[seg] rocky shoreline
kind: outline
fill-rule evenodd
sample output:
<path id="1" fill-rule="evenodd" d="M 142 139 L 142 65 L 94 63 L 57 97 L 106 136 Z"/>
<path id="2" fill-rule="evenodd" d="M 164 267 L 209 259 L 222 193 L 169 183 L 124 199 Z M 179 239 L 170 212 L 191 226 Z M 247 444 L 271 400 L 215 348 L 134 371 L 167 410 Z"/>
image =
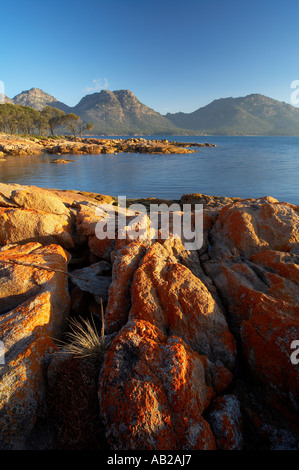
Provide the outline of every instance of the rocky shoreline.
<path id="1" fill-rule="evenodd" d="M 8 156 L 40 155 L 44 153 L 59 155 L 74 154 L 111 154 L 127 152 L 159 154 L 184 154 L 196 152 L 195 147 L 213 147 L 216 145 L 208 143 L 202 144 L 195 143 L 177 142 L 165 140 L 150 140 L 143 138 L 113 139 L 99 138 L 79 138 L 63 136 L 56 138 L 51 138 L 21 137 L 17 135 L 0 134 L 0 158 L 4 158 Z"/>
<path id="2" fill-rule="evenodd" d="M 119 238 L 102 240 L 96 236 L 96 225 L 101 218 L 94 212 L 99 203 L 105 203 L 121 215 L 114 196 L 0 183 L 0 339 L 4 348 L 4 363 L 0 365 L 0 449 L 185 450 L 298 449 L 299 365 L 291 362 L 292 342 L 299 339 L 299 207 L 268 197 L 257 199 L 221 198 L 197 194 L 183 195 L 179 201 L 138 200 L 145 205 L 158 203 L 203 204 L 204 243 L 199 250 L 187 251 L 180 239 L 155 237 L 133 240 Z M 71 318 L 93 319 L 95 327 L 100 333 L 102 325 L 102 305 L 104 310 L 105 346 L 100 360 L 74 356 L 60 347 L 60 341 L 65 341 Z"/>

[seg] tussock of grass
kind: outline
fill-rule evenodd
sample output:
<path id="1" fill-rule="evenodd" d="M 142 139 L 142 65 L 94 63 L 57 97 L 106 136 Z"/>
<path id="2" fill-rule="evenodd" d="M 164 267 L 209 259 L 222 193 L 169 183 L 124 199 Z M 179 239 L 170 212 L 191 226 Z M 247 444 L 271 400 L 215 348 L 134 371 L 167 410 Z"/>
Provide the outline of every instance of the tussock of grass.
<path id="1" fill-rule="evenodd" d="M 91 322 L 80 317 L 78 319 L 71 319 L 69 323 L 71 331 L 66 334 L 68 341 L 63 343 L 63 352 L 71 355 L 77 358 L 86 358 L 96 362 L 102 359 L 105 348 L 104 318 L 103 306 L 101 301 L 101 309 L 102 325 L 100 335 L 93 320 Z"/>
<path id="2" fill-rule="evenodd" d="M 71 332 L 67 333 L 70 342 L 66 343 L 64 347 L 64 351 L 76 357 L 94 359 L 99 359 L 102 357 L 105 346 L 105 342 L 104 338 L 100 337 L 94 325 L 87 320 L 81 319 L 81 322 L 76 319 L 71 319 L 70 324 Z"/>

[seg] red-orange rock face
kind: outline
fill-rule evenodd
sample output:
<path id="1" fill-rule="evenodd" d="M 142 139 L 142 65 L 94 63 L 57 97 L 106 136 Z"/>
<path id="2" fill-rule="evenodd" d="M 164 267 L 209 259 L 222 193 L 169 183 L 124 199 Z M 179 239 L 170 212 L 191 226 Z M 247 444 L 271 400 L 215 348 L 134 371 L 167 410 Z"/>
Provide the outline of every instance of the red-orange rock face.
<path id="1" fill-rule="evenodd" d="M 97 224 L 102 217 L 96 216 L 96 206 L 90 207 L 85 206 L 81 206 L 78 214 L 76 220 L 76 228 L 78 237 L 82 243 L 87 241 L 90 251 L 98 257 L 103 259 L 110 260 L 111 253 L 114 248 L 115 244 L 115 238 L 109 239 L 111 238 L 99 239 L 95 233 Z"/>
<path id="2" fill-rule="evenodd" d="M 67 217 L 63 215 L 51 214 L 32 209 L 12 208 L 0 208 L 0 244 L 5 245 L 13 243 L 25 243 L 35 241 L 45 244 L 57 243 L 68 249 L 73 247 L 74 245 L 71 235 L 71 224 Z"/>
<path id="3" fill-rule="evenodd" d="M 49 192 L 43 191 L 38 188 L 28 190 L 16 185 L 8 185 L 0 184 L 0 245 L 4 245 L 15 243 L 39 242 L 45 245 L 53 243 L 59 244 L 68 250 L 74 246 L 72 236 L 72 223 L 71 214 L 69 210 L 59 198 Z"/>
<path id="4" fill-rule="evenodd" d="M 204 227 L 206 238 L 211 244 L 204 266 L 204 274 L 194 257 L 187 254 L 177 240 L 160 241 L 145 247 L 129 244 L 118 253 L 108 304 L 107 319 L 112 331 L 122 328 L 107 353 L 99 389 L 101 408 L 106 423 L 108 440 L 113 449 L 130 448 L 152 449 L 213 448 L 234 449 L 242 447 L 242 419 L 238 402 L 230 404 L 230 398 L 216 398 L 210 410 L 212 430 L 202 416 L 213 399 L 224 392 L 230 385 L 236 357 L 235 341 L 227 325 L 219 294 L 229 314 L 230 325 L 240 342 L 242 352 L 254 380 L 264 388 L 266 398 L 268 389 L 293 410 L 297 410 L 298 368 L 290 363 L 291 342 L 299 338 L 298 283 L 298 256 L 296 252 L 299 240 L 299 219 L 296 207 L 279 203 L 271 198 L 237 201 L 215 211 Z M 198 361 L 193 375 L 195 357 L 200 358 L 202 374 Z M 188 386 L 183 385 L 186 369 Z M 165 349 L 173 355 L 166 360 Z M 165 368 L 169 364 L 177 364 L 174 369 Z M 194 416 L 192 431 L 189 418 Z M 185 409 L 186 419 L 179 412 Z M 199 397 L 195 390 L 205 393 Z M 196 387 L 192 388 L 190 383 L 195 381 Z M 114 402 L 122 404 L 115 409 Z M 215 293 L 211 278 L 217 289 Z M 188 415 L 189 404 L 192 409 Z"/>
<path id="5" fill-rule="evenodd" d="M 69 299 L 67 275 L 60 271 L 67 272 L 67 264 L 69 260 L 69 256 L 65 250 L 57 245 L 53 245 L 43 246 L 38 243 L 29 243 L 24 245 L 10 245 L 3 247 L 0 251 L 0 267 L 1 273 L 0 284 L 1 288 L 0 293 L 0 303 L 1 323 L 6 325 L 6 318 L 7 314 L 16 308 L 22 308 L 23 302 L 30 302 L 35 296 L 44 296 L 44 305 L 46 305 L 46 297 L 51 297 L 51 303 L 50 307 L 53 314 L 57 313 L 60 316 L 51 318 L 53 327 L 52 333 L 59 330 L 62 326 L 66 312 L 68 312 L 69 304 Z M 39 270 L 39 266 L 47 268 Z M 16 315 L 10 315 L 11 318 L 16 317 Z"/>
<path id="6" fill-rule="evenodd" d="M 183 249 L 180 240 L 167 240 L 164 244 L 156 243 L 148 250 L 135 274 L 131 290 L 132 305 L 129 318 L 143 319 L 155 325 L 165 333 L 174 334 L 182 338 L 196 351 L 207 356 L 213 362 L 219 361 L 229 369 L 233 369 L 235 357 L 235 345 L 234 338 L 230 333 L 223 313 L 201 280 L 194 276 L 188 268 L 178 262 L 175 253 Z"/>
<path id="7" fill-rule="evenodd" d="M 210 253 L 210 260 L 204 264 L 206 271 L 213 280 L 228 307 L 230 321 L 241 342 L 241 347 L 249 369 L 253 375 L 264 388 L 277 396 L 280 402 L 295 410 L 299 409 L 298 393 L 299 379 L 299 368 L 291 362 L 291 343 L 299 339 L 299 259 L 298 255 L 299 239 L 299 218 L 297 208 L 286 204 L 280 204 L 266 197 L 264 200 L 240 202 L 231 204 L 220 211 L 220 215 L 212 231 L 213 244 Z"/>
<path id="8" fill-rule="evenodd" d="M 117 276 L 111 294 L 112 304 L 117 299 L 118 287 L 127 300 L 127 305 L 131 304 L 128 321 L 116 337 L 106 355 L 99 386 L 100 408 L 106 424 L 108 442 L 115 449 L 215 449 L 215 440 L 208 424 L 201 415 L 214 396 L 230 385 L 235 359 L 235 341 L 228 328 L 223 313 L 206 287 L 188 268 L 179 262 L 182 245 L 179 240 L 168 240 L 163 243 L 157 242 L 148 248 L 141 260 L 140 255 L 144 247 L 135 243 L 123 249 L 126 276 Z M 132 277 L 129 267 L 131 259 L 134 272 L 129 297 L 128 282 Z M 123 315 L 120 326 L 126 321 Z M 113 317 L 108 315 L 108 322 Z"/>
<path id="9" fill-rule="evenodd" d="M 99 393 L 101 411 L 107 427 L 107 438 L 112 449 L 168 450 L 175 449 L 215 449 L 215 442 L 208 423 L 202 418 L 201 413 L 210 401 L 213 391 L 205 382 L 205 361 L 182 340 L 174 336 L 167 337 L 155 326 L 145 321 L 135 320 L 127 323 L 113 342 L 106 356 L 101 379 Z"/>
<path id="10" fill-rule="evenodd" d="M 203 246 L 197 251 L 186 251 L 180 239 L 163 239 L 160 225 L 145 240 L 140 236 L 133 240 L 114 229 L 115 238 L 99 239 L 97 229 L 101 216 L 96 211 L 97 203 L 108 203 L 119 217 L 127 215 L 127 224 L 136 218 L 134 213 L 112 206 L 114 198 L 91 193 L 67 192 L 0 184 L 0 283 L 0 339 L 5 347 L 5 363 L 0 369 L 0 448 L 23 448 L 46 403 L 54 419 L 58 448 L 100 448 L 107 443 L 111 450 L 147 449 L 152 450 L 244 449 L 253 446 L 280 448 L 298 448 L 299 365 L 291 361 L 292 343 L 299 340 L 299 208 L 269 197 L 256 200 L 215 198 L 198 194 L 184 196 L 180 203 L 203 203 L 205 208 L 203 220 Z M 70 304 L 68 287 L 72 285 L 72 314 L 78 317 L 93 315 L 99 331 L 101 326 L 101 300 L 104 300 L 106 347 L 100 370 L 97 363 L 57 354 L 53 339 L 65 333 Z M 72 278 L 66 275 L 70 258 L 64 247 L 72 252 Z M 145 227 L 149 227 L 149 219 L 144 215 Z M 44 400 L 47 386 L 49 401 Z"/>
<path id="11" fill-rule="evenodd" d="M 260 382 L 269 387 L 291 406 L 297 408 L 299 403 L 297 392 L 299 384 L 299 371 L 297 366 L 290 362 L 291 351 L 291 343 L 299 338 L 299 319 L 298 288 L 290 281 L 273 274 L 265 273 L 267 284 L 262 282 L 260 278 L 257 278 L 253 270 L 244 264 L 236 264 L 234 265 L 221 267 L 222 274 L 215 277 L 216 284 L 226 297 L 229 304 L 229 311 L 232 319 L 240 333 L 243 351 L 250 369 Z M 269 282 L 274 275 L 275 285 Z"/>
<path id="12" fill-rule="evenodd" d="M 125 325 L 128 319 L 129 310 L 131 305 L 130 294 L 130 290 L 134 274 L 140 261 L 144 255 L 148 246 L 144 243 L 137 240 L 134 240 L 118 250 L 113 265 L 113 272 L 112 283 L 109 290 L 109 294 L 108 303 L 105 314 L 105 328 L 106 334 L 108 334 L 119 331 L 120 328 Z"/>
<path id="13" fill-rule="evenodd" d="M 232 249 L 234 254 L 236 249 L 241 254 L 247 256 L 268 248 L 276 250 L 289 252 L 294 246 L 298 246 L 299 240 L 299 212 L 294 210 L 297 207 L 281 203 L 272 198 L 265 198 L 257 200 L 246 200 L 228 205 L 221 209 L 214 230 L 214 239 L 216 243 L 214 250 L 221 246 L 224 242 L 227 247 L 227 252 Z"/>
<path id="14" fill-rule="evenodd" d="M 1 444 L 4 448 L 17 447 L 24 440 L 36 421 L 45 389 L 45 362 L 49 354 L 53 353 L 57 349 L 51 338 L 58 338 L 64 330 L 67 316 L 69 312 L 69 297 L 67 276 L 55 270 L 67 270 L 68 255 L 59 245 L 51 245 L 44 247 L 37 243 L 30 243 L 25 245 L 4 247 L 0 252 L 0 338 L 4 345 L 5 363 L 0 369 L 0 406 Z M 53 269 L 54 271 L 33 267 L 34 264 Z"/>
<path id="15" fill-rule="evenodd" d="M 5 368 L 1 376 L 0 389 L 0 415 L 1 431 L 0 443 L 1 449 L 13 449 L 20 450 L 24 449 L 26 438 L 32 429 L 40 412 L 40 407 L 43 400 L 46 388 L 45 376 L 46 372 L 46 364 L 49 357 L 58 349 L 49 337 L 45 336 L 37 339 L 29 344 L 28 347 L 21 350 L 17 356 L 13 358 Z"/>

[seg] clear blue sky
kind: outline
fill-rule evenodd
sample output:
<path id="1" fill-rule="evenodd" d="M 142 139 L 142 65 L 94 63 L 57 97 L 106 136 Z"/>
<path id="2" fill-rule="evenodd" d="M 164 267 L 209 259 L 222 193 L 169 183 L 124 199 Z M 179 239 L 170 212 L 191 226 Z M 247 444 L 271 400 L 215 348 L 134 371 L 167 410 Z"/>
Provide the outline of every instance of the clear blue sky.
<path id="1" fill-rule="evenodd" d="M 243 96 L 252 93 L 260 93 L 282 101 L 290 102 L 290 85 L 293 80 L 299 80 L 299 0 L 227 0 L 96 0 L 82 1 L 73 0 L 31 1 L 15 0 L 1 5 L 1 22 L 0 33 L 1 41 L 0 80 L 4 81 L 6 94 L 11 97 L 24 90 L 34 87 L 40 88 L 73 107 L 85 94 L 105 88 L 110 90 L 129 89 L 145 104 L 162 113 L 179 111 L 190 112 L 220 97 Z"/>

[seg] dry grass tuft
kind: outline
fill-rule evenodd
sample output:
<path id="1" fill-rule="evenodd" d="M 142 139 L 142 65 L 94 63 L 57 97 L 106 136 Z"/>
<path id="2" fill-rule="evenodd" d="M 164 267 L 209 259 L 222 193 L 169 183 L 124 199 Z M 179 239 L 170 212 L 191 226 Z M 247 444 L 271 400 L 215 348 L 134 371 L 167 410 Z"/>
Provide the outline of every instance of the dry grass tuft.
<path id="1" fill-rule="evenodd" d="M 66 334 L 68 341 L 63 343 L 63 352 L 71 355 L 77 358 L 86 358 L 96 362 L 102 359 L 105 348 L 104 317 L 103 305 L 101 301 L 101 309 L 102 325 L 100 335 L 92 318 L 91 322 L 80 317 L 78 319 L 71 319 L 69 323 L 71 331 Z"/>

